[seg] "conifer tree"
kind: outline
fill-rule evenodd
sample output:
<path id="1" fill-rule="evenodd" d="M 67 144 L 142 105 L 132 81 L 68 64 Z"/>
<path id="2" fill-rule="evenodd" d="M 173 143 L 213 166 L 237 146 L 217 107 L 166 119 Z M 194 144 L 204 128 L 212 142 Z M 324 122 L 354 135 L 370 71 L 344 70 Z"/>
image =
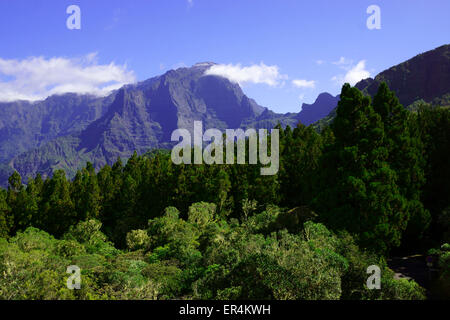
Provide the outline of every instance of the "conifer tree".
<path id="1" fill-rule="evenodd" d="M 61 170 L 56 170 L 52 178 L 47 179 L 44 184 L 43 191 L 43 195 L 41 204 L 40 213 L 42 216 L 41 225 L 37 227 L 47 231 L 53 235 L 58 237 L 65 233 L 69 228 L 69 227 L 77 222 L 75 207 L 70 196 L 70 182 L 66 180 L 65 172 Z"/>
<path id="2" fill-rule="evenodd" d="M 8 238 L 12 225 L 13 221 L 12 220 L 11 211 L 7 203 L 6 198 L 6 192 L 2 189 L 0 189 L 0 238 Z"/>
<path id="3" fill-rule="evenodd" d="M 445 216 L 446 208 L 450 207 L 450 151 L 450 108 L 433 107 L 426 105 L 422 105 L 419 109 L 417 117 L 417 126 L 424 144 L 426 161 L 425 174 L 426 182 L 423 188 L 422 201 L 426 207 L 430 210 L 432 217 L 432 223 L 430 229 L 431 236 L 439 243 L 445 230 L 442 220 L 448 220 Z"/>
<path id="4" fill-rule="evenodd" d="M 280 193 L 282 197 L 281 202 L 284 206 L 293 207 L 301 205 L 308 205 L 314 196 L 314 181 L 315 179 L 322 147 L 322 143 L 320 135 L 316 133 L 312 127 L 307 127 L 300 123 L 292 132 L 285 132 L 282 145 L 285 145 L 281 154 L 280 172 L 279 176 L 280 182 Z M 291 130 L 288 126 L 285 130 Z"/>
<path id="5" fill-rule="evenodd" d="M 397 177 L 396 180 L 400 192 L 407 202 L 407 206 L 406 211 L 410 218 L 406 234 L 408 236 L 405 242 L 411 243 L 411 240 L 419 240 L 429 225 L 430 221 L 430 213 L 425 209 L 420 201 L 422 187 L 425 181 L 424 172 L 424 167 L 425 163 L 423 153 L 423 146 L 417 129 L 411 119 L 410 112 L 403 107 L 400 103 L 394 92 L 389 90 L 387 84 L 383 82 L 380 85 L 377 93 L 374 98 L 373 105 L 374 110 L 380 115 L 384 125 L 385 136 L 384 143 L 387 149 L 389 155 L 388 160 L 390 166 L 395 172 Z"/>
<path id="6" fill-rule="evenodd" d="M 408 221 L 407 210 L 407 204 L 396 184 L 396 173 L 389 165 L 388 159 L 389 153 L 386 147 L 384 127 L 380 115 L 375 112 L 370 104 L 370 98 L 365 96 L 357 89 L 345 84 L 342 89 L 341 98 L 337 108 L 337 115 L 332 125 L 335 141 L 325 151 L 321 164 L 323 171 L 321 189 L 313 204 L 321 216 L 330 226 L 336 229 L 345 229 L 357 235 L 362 245 L 376 251 L 384 253 L 393 246 L 398 246 L 403 232 Z"/>

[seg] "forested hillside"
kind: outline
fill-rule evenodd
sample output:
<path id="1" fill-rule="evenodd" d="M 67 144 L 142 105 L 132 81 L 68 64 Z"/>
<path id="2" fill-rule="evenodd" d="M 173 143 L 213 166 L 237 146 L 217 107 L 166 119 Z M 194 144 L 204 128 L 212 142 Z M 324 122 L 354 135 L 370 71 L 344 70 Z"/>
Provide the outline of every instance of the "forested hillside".
<path id="1" fill-rule="evenodd" d="M 260 176 L 260 165 L 173 165 L 168 151 L 157 150 L 139 157 L 136 153 L 124 164 L 120 159 L 112 166 L 105 165 L 98 172 L 90 162 L 69 181 L 64 171 L 56 171 L 52 178 L 43 179 L 39 174 L 24 185 L 17 171 L 9 179 L 9 187 L 0 192 L 0 299 L 175 299 L 424 299 L 427 292 L 413 281 L 395 279 L 385 261 L 394 251 L 432 253 L 437 258 L 434 294 L 449 298 L 450 278 L 449 248 L 450 238 L 450 109 L 422 105 L 414 112 L 406 110 L 383 82 L 372 99 L 346 83 L 342 89 L 334 121 L 319 133 L 310 125 L 280 128 L 280 170 L 276 176 Z M 82 271 L 82 290 L 70 290 L 65 287 L 68 265 L 78 265 Z M 377 264 L 382 270 L 381 290 L 366 289 L 367 268 Z"/>

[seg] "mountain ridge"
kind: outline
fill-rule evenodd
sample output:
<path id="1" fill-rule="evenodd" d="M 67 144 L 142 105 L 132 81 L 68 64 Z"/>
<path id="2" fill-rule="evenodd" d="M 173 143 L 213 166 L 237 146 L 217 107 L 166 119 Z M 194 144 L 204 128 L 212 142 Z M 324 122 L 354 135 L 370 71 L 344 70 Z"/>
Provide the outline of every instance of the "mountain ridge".
<path id="1" fill-rule="evenodd" d="M 25 178 L 34 175 L 38 172 L 46 176 L 51 175 L 55 169 L 64 169 L 72 177 L 77 169 L 90 160 L 97 168 L 113 162 L 118 158 L 129 158 L 135 150 L 141 154 L 153 148 L 168 147 L 172 131 L 180 127 L 192 130 L 194 121 L 203 121 L 205 129 L 210 128 L 226 129 L 242 127 L 244 123 L 251 122 L 267 110 L 245 95 L 239 85 L 219 76 L 204 75 L 204 72 L 212 63 L 199 63 L 190 68 L 181 68 L 169 71 L 160 76 L 148 79 L 138 83 L 126 85 L 104 99 L 108 102 L 108 107 L 90 118 L 77 128 L 63 131 L 58 129 L 50 140 L 37 142 L 32 139 L 29 144 L 37 143 L 35 147 L 12 156 L 8 161 L 9 171 L 16 170 Z M 57 98 L 50 97 L 39 104 Z M 81 99 L 86 99 L 81 95 L 72 95 Z M 70 114 L 69 110 L 65 110 L 66 114 Z M 41 127 L 34 131 L 42 131 Z M 5 179 L 6 173 L 0 177 Z"/>
<path id="2" fill-rule="evenodd" d="M 373 98 L 382 82 L 386 82 L 390 89 L 394 91 L 400 102 L 404 107 L 410 110 L 416 110 L 418 105 L 422 103 L 428 103 L 434 106 L 450 106 L 450 43 L 419 54 L 403 62 L 389 68 L 376 75 L 375 78 L 366 78 L 354 85 L 365 94 Z M 325 126 L 331 123 L 335 115 L 335 107 L 327 116 L 314 123 L 315 127 L 320 130 Z"/>
<path id="3" fill-rule="evenodd" d="M 381 82 L 386 82 L 392 91 L 394 91 L 402 104 L 406 107 L 412 104 L 416 101 L 421 100 L 430 103 L 435 99 L 450 93 L 450 44 L 446 44 L 429 51 L 419 54 L 401 63 L 382 71 L 373 78 L 368 78 L 360 81 L 355 86 L 364 93 L 373 97 L 376 93 Z"/>
<path id="4" fill-rule="evenodd" d="M 173 144 L 170 140 L 171 133 L 178 128 L 185 128 L 192 132 L 194 121 L 202 121 L 204 129 L 215 128 L 222 130 L 229 128 L 273 128 L 276 124 L 295 126 L 300 122 L 306 125 L 313 124 L 317 129 L 331 122 L 339 99 L 326 92 L 319 95 L 313 104 L 303 103 L 301 112 L 280 114 L 262 106 L 244 94 L 239 85 L 221 76 L 205 75 L 205 71 L 215 63 L 203 62 L 190 67 L 183 67 L 137 83 L 126 85 L 104 98 L 72 94 L 53 96 L 35 103 L 21 101 L 0 104 L 0 135 L 0 184 L 5 185 L 9 174 L 15 169 L 25 178 L 40 173 L 47 176 L 57 169 L 64 169 L 70 177 L 89 160 L 97 169 L 107 164 L 111 164 L 118 158 L 126 159 L 136 151 L 141 155 L 154 148 L 169 148 Z M 398 92 L 403 104 L 422 100 L 450 101 L 450 45 L 444 45 L 428 52 L 418 55 L 371 78 L 360 81 L 356 86 L 366 94 L 373 96 L 382 80 L 386 81 L 393 91 Z M 441 83 L 434 91 L 431 85 L 420 92 L 420 82 Z M 436 64 L 441 65 L 440 73 L 436 73 Z M 427 60 L 431 60 L 429 69 L 425 67 Z M 435 74 L 436 80 L 429 80 Z M 406 88 L 411 87 L 411 93 Z"/>

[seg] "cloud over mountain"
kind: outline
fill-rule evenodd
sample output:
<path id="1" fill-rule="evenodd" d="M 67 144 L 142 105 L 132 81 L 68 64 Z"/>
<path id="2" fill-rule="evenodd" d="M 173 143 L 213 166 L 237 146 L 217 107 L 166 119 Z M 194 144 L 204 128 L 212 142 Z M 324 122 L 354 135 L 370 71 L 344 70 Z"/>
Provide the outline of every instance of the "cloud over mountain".
<path id="1" fill-rule="evenodd" d="M 98 64 L 96 53 L 92 53 L 80 58 L 75 58 L 55 57 L 47 59 L 43 57 L 30 57 L 22 60 L 14 59 L 4 59 L 0 58 L 0 101 L 10 101 L 19 99 L 28 100 L 40 100 L 54 94 L 60 94 L 69 92 L 78 93 L 88 93 L 103 96 L 127 83 L 131 83 L 136 81 L 134 72 L 127 69 L 126 65 L 118 65 L 113 62 L 109 64 Z"/>
<path id="2" fill-rule="evenodd" d="M 336 82 L 337 84 L 341 85 L 344 83 L 348 83 L 354 85 L 361 80 L 368 78 L 371 76 L 370 72 L 366 68 L 366 61 L 364 60 L 359 61 L 356 65 L 352 65 L 352 62 L 348 61 L 341 57 L 340 61 L 333 64 L 340 65 L 344 70 L 348 71 L 344 74 L 341 74 L 333 77 L 332 80 Z"/>
<path id="3" fill-rule="evenodd" d="M 213 75 L 225 77 L 231 81 L 242 85 L 246 83 L 262 84 L 266 84 L 270 86 L 277 86 L 281 84 L 283 80 L 287 79 L 287 76 L 280 73 L 277 65 L 268 66 L 261 62 L 259 65 L 255 64 L 250 66 L 242 67 L 241 64 L 219 64 L 211 66 L 205 73 L 205 75 Z"/>

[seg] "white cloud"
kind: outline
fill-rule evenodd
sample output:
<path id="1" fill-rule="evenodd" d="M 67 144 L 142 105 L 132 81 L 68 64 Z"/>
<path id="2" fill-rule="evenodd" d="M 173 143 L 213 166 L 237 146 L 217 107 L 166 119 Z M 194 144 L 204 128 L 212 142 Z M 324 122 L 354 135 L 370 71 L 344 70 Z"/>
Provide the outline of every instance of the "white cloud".
<path id="1" fill-rule="evenodd" d="M 238 83 L 242 85 L 246 83 L 265 84 L 272 86 L 277 86 L 284 83 L 281 81 L 287 79 L 287 76 L 280 74 L 278 66 L 274 65 L 268 66 L 261 62 L 259 65 L 254 64 L 254 65 L 243 67 L 239 64 L 235 65 L 231 64 L 226 65 L 220 64 L 211 66 L 205 73 L 205 75 L 215 75 L 227 78 L 231 81 Z"/>
<path id="2" fill-rule="evenodd" d="M 362 60 L 354 67 L 349 70 L 346 74 L 344 78 L 345 82 L 347 82 L 353 85 L 360 81 L 361 80 L 370 77 L 370 72 L 366 70 L 365 69 L 365 60 Z"/>
<path id="3" fill-rule="evenodd" d="M 103 96 L 127 83 L 131 83 L 137 81 L 133 71 L 129 71 L 126 66 L 117 65 L 113 62 L 106 65 L 99 65 L 97 61 L 97 53 L 92 53 L 80 58 L 73 58 L 55 57 L 48 59 L 41 57 L 31 57 L 21 60 L 12 59 L 8 60 L 0 58 L 0 79 L 4 78 L 5 80 L 0 80 L 0 101 L 9 101 L 21 99 L 26 100 L 38 100 L 43 99 L 53 94 L 60 94 L 69 92 L 78 93 L 89 93 Z"/>
<path id="4" fill-rule="evenodd" d="M 316 60 L 316 64 L 319 65 L 321 65 L 325 63 L 325 61 L 323 60 Z"/>
<path id="5" fill-rule="evenodd" d="M 309 80 L 297 79 L 296 79 L 292 81 L 292 83 L 293 85 L 299 88 L 314 88 L 315 86 L 315 81 L 313 80 L 307 81 Z"/>
<path id="6" fill-rule="evenodd" d="M 194 3 L 193 4 L 193 0 L 187 0 L 189 8 L 190 7 L 192 7 Z"/>
<path id="7" fill-rule="evenodd" d="M 333 77 L 332 80 L 336 82 L 337 84 L 341 85 L 344 83 L 348 83 L 353 86 L 354 85 L 358 82 L 363 79 L 369 78 L 371 75 L 369 71 L 364 68 L 366 68 L 365 63 L 366 65 L 366 60 L 361 60 L 355 66 L 351 65 L 349 66 L 345 75 L 341 74 Z"/>

